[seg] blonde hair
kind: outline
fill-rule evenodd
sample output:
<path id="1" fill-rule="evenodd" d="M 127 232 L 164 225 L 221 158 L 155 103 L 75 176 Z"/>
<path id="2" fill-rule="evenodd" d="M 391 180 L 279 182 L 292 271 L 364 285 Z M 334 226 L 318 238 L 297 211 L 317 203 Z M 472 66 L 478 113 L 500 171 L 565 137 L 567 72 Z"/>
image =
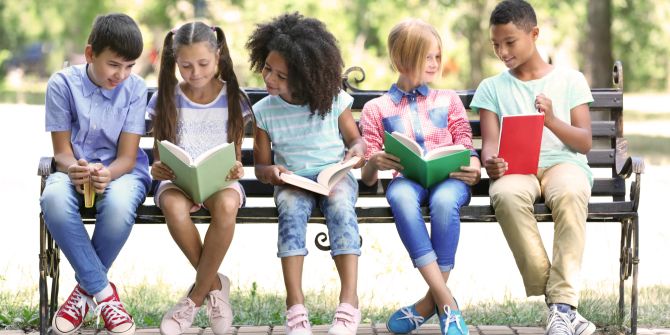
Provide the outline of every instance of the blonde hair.
<path id="1" fill-rule="evenodd" d="M 393 27 L 388 37 L 387 43 L 392 67 L 396 71 L 400 73 L 413 75 L 421 72 L 425 63 L 433 37 L 437 42 L 441 57 L 442 51 L 442 44 L 441 39 L 436 29 L 432 26 L 424 21 L 419 19 L 412 18 L 404 20 Z M 439 64 L 438 71 L 441 69 L 442 64 Z"/>

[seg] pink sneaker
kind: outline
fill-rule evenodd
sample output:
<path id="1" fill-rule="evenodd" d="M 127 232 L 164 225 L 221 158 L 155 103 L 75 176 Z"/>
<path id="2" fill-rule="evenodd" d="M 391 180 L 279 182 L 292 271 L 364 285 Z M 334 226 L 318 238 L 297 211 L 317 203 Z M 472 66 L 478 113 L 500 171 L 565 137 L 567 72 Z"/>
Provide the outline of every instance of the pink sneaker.
<path id="1" fill-rule="evenodd" d="M 110 335 L 131 335 L 135 333 L 135 324 L 132 318 L 126 310 L 121 302 L 114 284 L 110 282 L 110 284 L 113 290 L 113 294 L 99 303 L 95 310 L 97 317 L 97 324 L 101 315 L 104 322 L 105 328 Z"/>
<path id="2" fill-rule="evenodd" d="M 309 322 L 307 309 L 305 308 L 303 304 L 297 304 L 292 306 L 286 313 L 286 335 L 312 335 L 311 326 Z"/>
<path id="3" fill-rule="evenodd" d="M 335 312 L 333 323 L 331 327 L 328 332 L 328 334 L 333 335 L 355 335 L 359 324 L 361 319 L 361 315 L 360 310 L 347 303 L 340 303 Z"/>
<path id="4" fill-rule="evenodd" d="M 190 328 L 200 307 L 196 307 L 194 302 L 187 296 L 179 300 L 177 304 L 170 309 L 162 318 L 160 326 L 160 333 L 163 335 L 176 335 L 184 333 L 189 328 Z"/>
<path id="5" fill-rule="evenodd" d="M 218 277 L 221 283 L 222 288 L 219 290 L 215 290 L 208 293 L 207 310 L 207 314 L 209 318 L 212 331 L 215 335 L 221 335 L 226 333 L 231 328 L 233 320 L 233 314 L 231 306 L 229 302 L 230 284 L 230 280 L 224 275 L 218 272 Z"/>
<path id="6" fill-rule="evenodd" d="M 86 293 L 79 285 L 77 285 L 66 300 L 57 311 L 52 323 L 52 328 L 56 334 L 65 335 L 73 333 L 79 329 L 83 323 L 85 317 L 88 313 L 90 309 L 95 309 L 95 304 L 91 296 Z"/>

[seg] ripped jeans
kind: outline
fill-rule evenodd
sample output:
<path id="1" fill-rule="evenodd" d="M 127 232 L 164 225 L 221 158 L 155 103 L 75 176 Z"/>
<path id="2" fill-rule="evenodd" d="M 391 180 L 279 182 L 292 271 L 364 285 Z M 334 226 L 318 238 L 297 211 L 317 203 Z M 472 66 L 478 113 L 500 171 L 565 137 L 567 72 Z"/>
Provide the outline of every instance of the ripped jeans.
<path id="1" fill-rule="evenodd" d="M 279 213 L 278 236 L 278 257 L 303 256 L 309 254 L 306 245 L 306 233 L 307 223 L 314 207 L 318 204 L 325 217 L 328 231 L 332 257 L 344 254 L 360 255 L 360 240 L 355 205 L 358 194 L 358 183 L 350 171 L 347 176 L 343 178 L 333 187 L 329 196 L 324 196 L 289 185 L 276 186 L 274 193 L 275 204 Z M 308 177 L 314 180 L 316 176 Z"/>

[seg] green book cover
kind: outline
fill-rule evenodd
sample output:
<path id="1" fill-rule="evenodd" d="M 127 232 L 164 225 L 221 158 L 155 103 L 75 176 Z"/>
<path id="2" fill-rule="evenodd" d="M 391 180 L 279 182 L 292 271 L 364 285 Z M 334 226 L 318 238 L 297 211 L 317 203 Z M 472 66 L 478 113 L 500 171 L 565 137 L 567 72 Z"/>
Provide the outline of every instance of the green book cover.
<path id="1" fill-rule="evenodd" d="M 194 159 L 188 155 L 188 153 L 176 145 L 168 141 L 160 141 L 158 145 L 160 160 L 170 168 L 176 176 L 173 182 L 179 187 L 196 203 L 201 203 L 213 194 L 229 185 L 235 181 L 225 179 L 236 162 L 235 146 L 231 143 L 225 143 L 215 147 L 203 153 Z"/>
<path id="2" fill-rule="evenodd" d="M 461 166 L 469 166 L 470 162 L 470 150 L 465 148 L 461 145 L 438 148 L 423 156 L 421 147 L 413 140 L 402 134 L 395 132 L 392 134 L 385 132 L 385 143 L 384 141 L 385 152 L 400 158 L 400 163 L 403 167 L 402 175 L 419 183 L 426 188 L 430 187 L 439 182 L 447 178 L 451 172 L 459 171 Z"/>

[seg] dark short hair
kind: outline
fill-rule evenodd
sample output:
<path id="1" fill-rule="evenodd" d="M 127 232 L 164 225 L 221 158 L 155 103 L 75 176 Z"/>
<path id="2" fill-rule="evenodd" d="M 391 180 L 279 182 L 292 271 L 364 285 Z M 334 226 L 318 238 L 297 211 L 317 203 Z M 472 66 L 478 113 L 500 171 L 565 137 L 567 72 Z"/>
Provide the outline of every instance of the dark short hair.
<path id="1" fill-rule="evenodd" d="M 506 0 L 499 3 L 495 8 L 491 14 L 489 22 L 490 26 L 510 23 L 511 21 L 517 27 L 526 31 L 530 31 L 533 27 L 537 26 L 537 21 L 535 12 L 532 6 L 527 2 L 523 0 Z"/>
<path id="2" fill-rule="evenodd" d="M 100 15 L 95 18 L 92 29 L 88 38 L 88 42 L 92 47 L 94 54 L 98 55 L 108 48 L 126 60 L 135 60 L 141 55 L 143 48 L 143 41 L 141 33 L 138 26 L 134 20 L 126 14 L 116 13 Z"/>

